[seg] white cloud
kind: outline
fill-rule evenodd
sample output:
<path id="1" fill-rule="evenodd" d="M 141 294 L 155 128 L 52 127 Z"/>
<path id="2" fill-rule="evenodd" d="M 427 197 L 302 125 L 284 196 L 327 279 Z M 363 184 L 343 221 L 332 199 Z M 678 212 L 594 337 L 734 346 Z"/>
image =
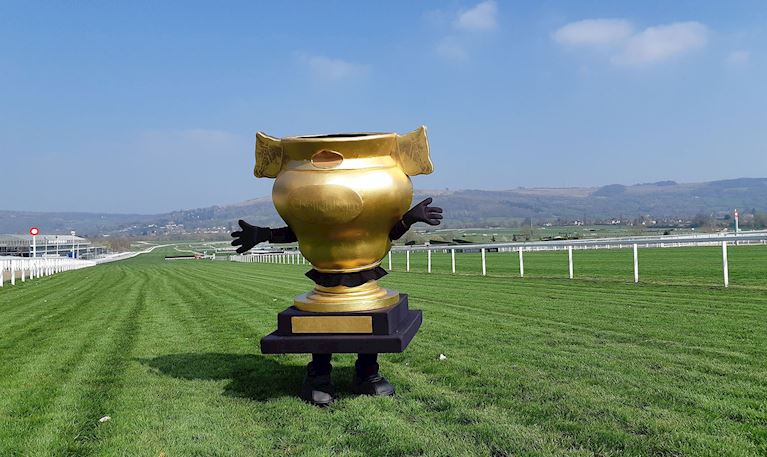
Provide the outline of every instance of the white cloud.
<path id="1" fill-rule="evenodd" d="M 366 65 L 356 64 L 340 59 L 331 58 L 323 56 L 300 56 L 300 60 L 308 67 L 311 74 L 316 79 L 327 81 L 337 81 L 364 76 L 370 68 Z"/>
<path id="2" fill-rule="evenodd" d="M 459 40 L 451 36 L 449 36 L 442 39 L 438 44 L 436 48 L 437 54 L 446 59 L 456 61 L 464 61 L 468 59 L 468 53 L 464 45 Z"/>
<path id="3" fill-rule="evenodd" d="M 574 46 L 614 45 L 622 42 L 631 36 L 634 30 L 630 22 L 623 19 L 588 19 L 567 24 L 556 31 L 553 35 L 554 40 L 560 44 Z"/>
<path id="4" fill-rule="evenodd" d="M 689 51 L 705 47 L 708 37 L 708 31 L 705 25 L 698 22 L 679 22 L 666 25 L 662 25 L 648 28 L 630 38 L 621 52 L 613 58 L 613 62 L 622 65 L 644 65 L 666 60 Z"/>
<path id="5" fill-rule="evenodd" d="M 426 20 L 437 26 L 451 28 L 449 34 L 442 37 L 435 46 L 435 51 L 438 56 L 454 62 L 463 62 L 468 60 L 472 49 L 481 44 L 486 33 L 497 28 L 498 7 L 495 0 L 487 0 L 473 6 L 469 9 L 457 12 L 448 12 L 441 10 L 431 11 L 425 14 Z"/>
<path id="6" fill-rule="evenodd" d="M 744 50 L 737 50 L 732 52 L 727 56 L 726 61 L 729 65 L 738 66 L 747 64 L 750 60 L 751 52 Z"/>
<path id="7" fill-rule="evenodd" d="M 706 46 L 709 32 L 705 25 L 694 21 L 666 24 L 649 27 L 639 32 L 635 32 L 630 22 L 624 19 L 588 19 L 567 24 L 552 34 L 552 39 L 561 45 L 608 49 L 608 54 L 613 64 L 627 66 L 641 66 L 660 62 Z"/>
<path id="8" fill-rule="evenodd" d="M 497 24 L 497 19 L 498 9 L 495 0 L 486 0 L 459 14 L 453 25 L 458 29 L 467 30 L 491 30 L 496 28 Z"/>

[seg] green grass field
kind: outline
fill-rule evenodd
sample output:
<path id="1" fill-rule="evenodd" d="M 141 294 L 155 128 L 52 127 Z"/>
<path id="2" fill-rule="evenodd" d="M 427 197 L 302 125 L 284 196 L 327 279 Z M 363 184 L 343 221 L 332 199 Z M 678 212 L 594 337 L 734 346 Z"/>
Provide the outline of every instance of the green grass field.
<path id="1" fill-rule="evenodd" d="M 639 249 L 640 281 L 654 284 L 719 286 L 723 284 L 722 259 L 722 247 L 696 247 L 690 248 Z M 574 275 L 575 279 L 587 279 L 603 281 L 633 282 L 633 254 L 631 249 L 573 250 Z M 730 282 L 736 285 L 767 288 L 767 246 L 729 246 L 728 251 Z M 525 252 L 524 257 L 525 278 L 568 278 L 568 264 L 567 251 L 553 251 Z M 519 277 L 518 254 L 509 252 L 499 253 L 488 252 L 486 256 L 487 275 Z M 456 254 L 456 270 L 458 274 L 481 275 L 481 254 Z M 432 273 L 450 273 L 452 268 L 449 250 L 444 253 L 435 251 L 432 255 Z M 427 272 L 427 253 L 411 252 L 411 272 Z M 394 250 L 392 261 L 393 270 L 399 272 L 406 271 L 406 253 Z M 388 259 L 382 263 L 388 268 Z"/>
<path id="2" fill-rule="evenodd" d="M 425 254 L 412 256 L 414 273 L 404 273 L 404 254 L 395 255 L 395 271 L 383 280 L 385 285 L 410 294 L 412 307 L 424 309 L 425 324 L 405 353 L 381 356 L 382 371 L 399 389 L 395 398 L 371 398 L 348 395 L 353 356 L 336 356 L 334 375 L 342 396 L 332 408 L 316 409 L 296 399 L 307 356 L 262 356 L 258 349 L 259 338 L 275 329 L 277 312 L 310 287 L 302 265 L 247 264 L 217 261 L 162 261 L 165 250 L 129 260 L 61 274 L 0 289 L 0 456 L 326 456 L 554 456 L 767 456 L 767 247 L 733 247 L 731 251 L 731 289 L 721 288 L 721 251 L 715 248 L 641 250 L 641 284 L 632 284 L 631 251 L 575 251 L 576 280 L 567 280 L 566 252 L 527 254 L 525 279 L 516 278 L 517 254 L 490 253 L 487 276 L 449 273 L 449 255 L 434 255 L 434 274 L 425 274 Z M 479 272 L 479 255 L 459 255 L 459 273 Z"/>

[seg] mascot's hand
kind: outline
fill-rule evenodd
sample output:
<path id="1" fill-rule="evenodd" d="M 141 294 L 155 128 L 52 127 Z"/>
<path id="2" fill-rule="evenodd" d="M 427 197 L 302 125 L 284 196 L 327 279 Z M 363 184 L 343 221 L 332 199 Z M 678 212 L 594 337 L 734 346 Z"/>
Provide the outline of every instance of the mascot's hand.
<path id="1" fill-rule="evenodd" d="M 252 225 L 240 219 L 238 222 L 242 230 L 232 232 L 231 236 L 235 238 L 231 243 L 232 246 L 239 246 L 236 250 L 237 253 L 244 253 L 252 248 L 260 242 L 269 241 L 271 230 L 268 228 L 264 228 Z"/>
<path id="2" fill-rule="evenodd" d="M 408 228 L 417 222 L 423 222 L 433 226 L 439 225 L 443 217 L 442 212 L 443 212 L 442 208 L 436 207 L 429 207 L 433 200 L 429 197 L 417 204 L 406 213 L 404 215 L 402 219 Z"/>

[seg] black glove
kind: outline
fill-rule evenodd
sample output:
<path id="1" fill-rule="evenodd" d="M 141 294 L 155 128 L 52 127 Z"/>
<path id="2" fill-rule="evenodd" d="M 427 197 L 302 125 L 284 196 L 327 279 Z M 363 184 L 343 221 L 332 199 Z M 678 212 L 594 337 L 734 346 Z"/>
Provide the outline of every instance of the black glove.
<path id="1" fill-rule="evenodd" d="M 236 253 L 243 253 L 249 250 L 259 243 L 270 240 L 271 230 L 272 229 L 254 226 L 242 220 L 237 221 L 242 229 L 243 230 L 231 232 L 231 236 L 235 238 L 231 243 L 232 246 L 241 246 L 236 249 Z"/>
<path id="2" fill-rule="evenodd" d="M 408 228 L 418 222 L 423 222 L 433 226 L 440 225 L 442 217 L 442 208 L 436 207 L 429 207 L 433 200 L 430 196 L 416 205 L 403 215 L 402 221 Z"/>
<path id="3" fill-rule="evenodd" d="M 402 237 L 410 228 L 415 222 L 423 222 L 433 226 L 440 224 L 443 217 L 442 212 L 442 208 L 427 206 L 432 203 L 432 198 L 430 197 L 419 203 L 404 214 L 402 218 L 391 230 L 389 236 L 390 240 L 396 240 Z"/>

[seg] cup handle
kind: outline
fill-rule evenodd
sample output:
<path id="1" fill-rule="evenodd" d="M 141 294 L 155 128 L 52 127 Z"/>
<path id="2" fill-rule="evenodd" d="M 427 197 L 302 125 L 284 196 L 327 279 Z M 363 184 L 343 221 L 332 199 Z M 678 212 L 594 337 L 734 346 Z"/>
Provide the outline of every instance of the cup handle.
<path id="1" fill-rule="evenodd" d="M 403 135 L 397 135 L 397 146 L 396 157 L 402 170 L 409 176 L 414 176 L 422 174 L 430 174 L 433 170 L 433 165 L 430 159 L 428 139 L 425 125 L 413 131 Z"/>
<path id="2" fill-rule="evenodd" d="M 257 132 L 256 137 L 255 155 L 256 161 L 253 174 L 257 177 L 264 177 L 275 178 L 282 168 L 283 157 L 281 141 L 280 139 L 272 137 L 261 132 Z"/>

